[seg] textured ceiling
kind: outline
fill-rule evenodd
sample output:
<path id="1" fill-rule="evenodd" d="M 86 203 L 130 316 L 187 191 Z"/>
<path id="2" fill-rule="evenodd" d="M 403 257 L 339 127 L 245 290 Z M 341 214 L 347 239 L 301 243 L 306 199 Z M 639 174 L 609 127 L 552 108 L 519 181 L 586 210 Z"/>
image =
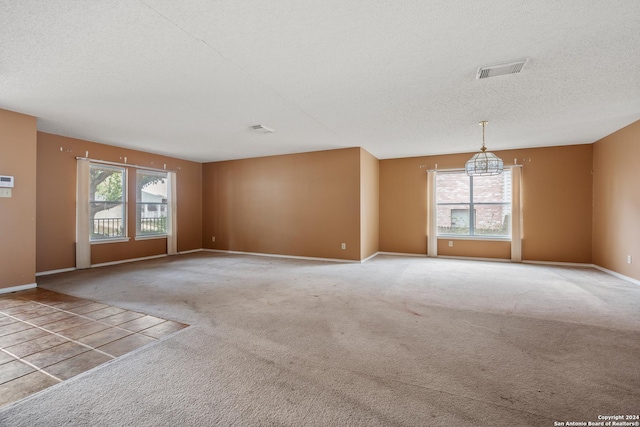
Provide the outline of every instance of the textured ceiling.
<path id="1" fill-rule="evenodd" d="M 640 118 L 640 0 L 443 1 L 333 0 L 230 0 L 58 1 L 6 0 L 0 2 L 0 107 L 36 116 L 41 131 L 169 155 L 201 162 L 348 147 L 361 146 L 379 159 L 476 151 L 481 143 L 480 120 L 488 120 L 487 143 L 489 150 L 591 143 Z M 523 73 L 475 80 L 476 67 L 523 58 L 531 58 Z M 249 128 L 259 123 L 277 130 L 272 134 L 260 134 Z"/>

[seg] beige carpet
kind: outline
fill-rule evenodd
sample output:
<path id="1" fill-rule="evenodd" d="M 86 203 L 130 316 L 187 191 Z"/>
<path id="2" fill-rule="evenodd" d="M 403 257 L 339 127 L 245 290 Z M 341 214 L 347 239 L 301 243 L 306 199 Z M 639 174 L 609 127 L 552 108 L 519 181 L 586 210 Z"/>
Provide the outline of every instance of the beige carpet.
<path id="1" fill-rule="evenodd" d="M 0 425 L 15 426 L 85 425 L 90 426 L 204 426 L 217 425 L 356 426 L 553 426 L 555 421 L 598 421 L 598 415 L 637 414 L 640 410 L 640 287 L 595 270 L 421 258 L 379 256 L 362 265 L 205 253 L 200 253 L 38 278 L 44 288 L 195 326 L 177 334 L 0 410 Z"/>

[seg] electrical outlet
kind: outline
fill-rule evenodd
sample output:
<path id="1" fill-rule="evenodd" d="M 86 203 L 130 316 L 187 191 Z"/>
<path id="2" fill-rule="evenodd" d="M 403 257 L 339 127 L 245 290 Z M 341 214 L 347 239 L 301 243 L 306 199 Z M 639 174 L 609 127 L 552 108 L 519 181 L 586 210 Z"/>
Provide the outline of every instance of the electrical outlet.
<path id="1" fill-rule="evenodd" d="M 344 250 L 346 249 L 346 243 L 342 243 L 341 245 L 341 249 Z"/>
<path id="2" fill-rule="evenodd" d="M 448 244 L 449 247 L 453 247 L 454 246 L 453 241 L 449 241 Z"/>
<path id="3" fill-rule="evenodd" d="M 212 242 L 215 242 L 216 240 L 215 236 L 212 236 Z"/>
<path id="4" fill-rule="evenodd" d="M 628 264 L 632 264 L 632 257 L 633 256 L 629 255 L 627 257 L 627 262 Z"/>

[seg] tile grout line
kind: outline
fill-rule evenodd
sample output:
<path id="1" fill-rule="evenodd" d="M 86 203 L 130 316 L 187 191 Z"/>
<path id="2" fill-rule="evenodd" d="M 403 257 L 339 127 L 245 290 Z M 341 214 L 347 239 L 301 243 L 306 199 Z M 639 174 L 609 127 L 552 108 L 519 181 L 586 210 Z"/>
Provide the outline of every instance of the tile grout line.
<path id="1" fill-rule="evenodd" d="M 33 364 L 19 357 L 3 348 L 0 348 L 0 352 L 1 351 L 9 355 L 19 361 L 33 368 L 37 371 L 42 373 L 58 381 L 59 382 L 63 382 L 63 380 L 44 370 L 44 368 L 40 368 Z M 7 382 L 9 382 L 22 377 L 28 375 L 33 372 L 31 372 L 24 375 L 15 378 L 9 381 Z"/>
<path id="2" fill-rule="evenodd" d="M 76 344 L 98 352 L 111 358 L 115 359 L 116 357 L 103 351 L 96 348 L 90 346 L 86 344 L 75 340 L 53 331 L 47 329 L 41 326 L 36 325 L 25 320 L 19 319 L 9 314 L 0 311 L 0 313 L 4 314 L 20 322 L 27 324 L 51 334 L 52 334 Z M 6 349 L 0 348 L 2 350 L 6 352 Z M 24 359 L 18 358 L 20 360 Z M 55 346 L 50 348 L 57 347 Z"/>
<path id="3" fill-rule="evenodd" d="M 13 381 L 35 372 L 39 372 L 53 379 L 59 384 L 66 381 L 45 370 L 51 366 L 67 361 L 82 354 L 88 354 L 89 351 L 94 351 L 109 358 L 109 361 L 102 363 L 101 365 L 112 362 L 127 354 L 134 353 L 149 345 L 157 344 L 169 337 L 174 335 L 191 326 L 174 321 L 114 306 L 80 298 L 78 300 L 87 302 L 88 303 L 76 306 L 71 306 L 70 309 L 79 308 L 86 305 L 95 304 L 105 305 L 105 307 L 101 308 L 81 314 L 60 308 L 50 304 L 16 295 L 15 301 L 22 301 L 25 303 L 37 303 L 36 310 L 37 315 L 37 306 L 55 309 L 50 315 L 61 312 L 70 315 L 69 320 L 76 319 L 80 319 L 87 320 L 87 325 L 83 324 L 73 325 L 58 332 L 48 329 L 46 326 L 50 324 L 65 321 L 66 319 L 59 319 L 42 325 L 38 325 L 28 320 L 24 320 L 17 317 L 22 312 L 18 311 L 16 315 L 8 314 L 2 310 L 17 307 L 19 305 L 14 305 L 0 309 L 0 314 L 12 319 L 19 324 L 26 325 L 46 333 L 44 337 L 49 336 L 56 336 L 63 339 L 65 342 L 70 342 L 80 346 L 88 350 L 81 353 L 63 359 L 46 367 L 40 368 L 34 364 L 18 356 L 5 348 L 0 347 L 1 352 L 26 365 L 35 371 L 16 377 L 9 381 Z M 88 326 L 91 322 L 104 326 L 108 329 L 112 329 L 128 333 L 125 337 L 118 338 L 122 339 L 128 336 L 135 336 L 147 338 L 152 340 L 145 345 L 119 356 L 115 356 L 77 340 L 64 335 L 63 334 L 66 329 Z M 116 308 L 122 310 L 121 313 L 126 312 L 139 314 L 139 317 L 122 322 L 121 324 L 134 321 L 140 318 L 147 316 L 153 317 L 161 321 L 138 331 L 133 331 L 116 325 L 112 325 L 102 321 L 112 316 L 116 316 L 120 313 L 116 313 L 99 319 L 94 319 L 86 315 L 101 310 L 108 308 Z M 171 333 L 164 337 L 159 338 L 143 333 L 144 331 L 169 322 L 182 325 L 180 329 Z M 40 337 L 29 339 L 23 342 L 29 342 L 39 339 Z M 54 346 L 40 351 L 45 351 L 57 347 Z M 45 315 L 32 317 L 31 319 L 47 316 Z M 119 340 L 117 339 L 103 345 L 109 344 Z M 7 335 L 21 332 L 20 330 Z M 61 301 L 58 304 L 64 303 L 68 301 Z M 92 369 L 81 373 L 86 373 Z M 143 322 L 142 326 L 147 323 Z M 93 335 L 92 333 L 85 336 Z M 99 331 L 93 333 L 99 333 Z"/>
<path id="4" fill-rule="evenodd" d="M 91 312 L 80 314 L 65 310 L 52 305 L 31 299 L 20 296 L 16 297 L 23 301 L 35 303 L 41 306 L 51 308 L 56 310 L 59 312 L 63 312 L 70 315 L 88 320 L 91 322 L 95 322 L 101 325 L 111 328 L 130 333 L 130 335 L 137 335 L 152 339 L 157 342 L 161 340 L 160 339 L 141 333 L 143 331 L 159 325 L 168 321 L 169 320 L 153 316 L 164 321 L 157 324 L 141 330 L 141 331 L 133 331 L 114 325 L 110 325 L 106 323 L 102 322 L 98 319 L 94 319 L 84 315 Z M 32 323 L 27 320 L 20 319 L 1 310 L 0 313 L 17 321 L 31 326 L 53 335 L 57 336 L 71 342 L 102 354 L 112 359 L 117 359 L 117 357 L 91 346 L 46 328 L 46 324 L 41 326 Z M 110 307 L 121 309 L 120 307 L 104 304 L 107 306 L 93 311 L 96 311 Z M 86 305 L 93 303 L 102 304 L 91 300 L 84 300 L 89 302 Z M 0 349 L 8 354 L 12 354 L 1 348 Z M 122 309 L 123 311 L 127 311 L 135 313 L 134 311 Z M 140 317 L 148 316 L 148 314 L 138 313 L 144 315 Z M 29 362 L 25 361 L 24 362 L 31 365 Z M 19 360 L 23 361 L 23 359 L 17 358 Z M 34 364 L 33 366 L 37 369 L 38 369 Z M 130 321 L 136 320 L 135 318 Z M 76 326 L 82 326 L 81 324 Z M 54 321 L 50 323 L 57 322 Z M 118 313 L 113 315 L 120 314 Z M 65 331 L 63 330 L 59 332 Z M 99 331 L 95 333 L 101 332 Z M 15 357 L 17 356 L 11 355 Z"/>
<path id="5" fill-rule="evenodd" d="M 147 337 L 149 336 L 141 333 L 141 331 L 133 331 L 120 327 L 116 325 L 110 325 L 106 323 L 100 321 L 100 319 L 94 319 L 84 315 L 93 312 L 93 311 L 81 314 L 79 314 L 53 306 L 48 304 L 33 300 L 26 300 L 28 301 L 36 303 L 45 307 L 52 308 L 65 313 L 92 321 L 111 328 L 114 328 L 134 334 L 139 334 Z M 108 306 L 103 308 L 114 307 L 122 310 L 131 312 L 135 313 L 144 314 L 140 317 L 149 316 L 150 315 L 120 308 L 115 306 L 104 304 L 104 305 Z M 152 316 L 164 321 L 157 324 L 144 329 L 143 330 L 149 329 L 156 326 L 168 321 L 167 319 L 163 319 L 156 316 Z M 103 304 L 93 301 L 87 300 L 91 303 Z M 158 340 L 153 337 L 149 337 L 155 340 Z M 111 317 L 112 316 L 107 316 L 103 318 Z M 138 319 L 133 319 L 129 321 L 137 320 Z M 6 314 L 1 311 L 2 314 Z M 22 296 L 18 298 L 23 298 Z M 97 309 L 97 311 L 102 309 Z M 128 321 L 123 323 L 130 322 Z M 113 316 L 118 314 L 118 313 Z"/>

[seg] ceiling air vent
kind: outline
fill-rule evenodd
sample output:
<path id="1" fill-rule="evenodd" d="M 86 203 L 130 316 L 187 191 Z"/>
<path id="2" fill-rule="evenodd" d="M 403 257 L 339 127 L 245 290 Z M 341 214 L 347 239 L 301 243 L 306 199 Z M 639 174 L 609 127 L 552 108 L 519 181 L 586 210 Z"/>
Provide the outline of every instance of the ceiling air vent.
<path id="1" fill-rule="evenodd" d="M 529 59 L 524 59 L 505 63 L 496 64 L 488 66 L 479 67 L 477 72 L 476 79 L 481 79 L 503 75 L 519 73 L 521 72 L 528 60 Z"/>
<path id="2" fill-rule="evenodd" d="M 250 127 L 257 132 L 262 133 L 274 133 L 275 131 L 275 130 L 259 124 L 260 125 L 254 125 Z"/>

